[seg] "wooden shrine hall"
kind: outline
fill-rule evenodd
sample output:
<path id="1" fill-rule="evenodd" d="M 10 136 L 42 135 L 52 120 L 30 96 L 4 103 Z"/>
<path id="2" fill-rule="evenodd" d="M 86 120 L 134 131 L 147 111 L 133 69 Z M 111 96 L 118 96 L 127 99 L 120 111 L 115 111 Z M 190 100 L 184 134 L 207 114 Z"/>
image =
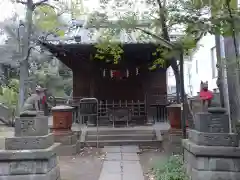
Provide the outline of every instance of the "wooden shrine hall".
<path id="1" fill-rule="evenodd" d="M 165 108 L 167 104 L 166 70 L 169 65 L 167 63 L 163 66 L 151 71 L 149 69 L 156 57 L 152 55 L 156 52 L 157 45 L 153 44 L 122 44 L 123 53 L 118 63 L 114 64 L 111 55 L 106 55 L 106 60 L 93 59 L 97 52 L 95 44 L 82 44 L 78 43 L 70 44 L 55 44 L 48 42 L 41 42 L 41 44 L 51 52 L 57 58 L 72 70 L 73 74 L 73 100 L 80 100 L 81 98 L 92 97 L 97 98 L 99 102 L 99 120 L 106 123 L 112 120 L 109 117 L 109 111 L 114 108 L 124 108 L 129 110 L 131 115 L 131 120 L 137 124 L 146 124 L 148 121 L 149 114 L 151 117 L 152 109 L 160 106 Z"/>

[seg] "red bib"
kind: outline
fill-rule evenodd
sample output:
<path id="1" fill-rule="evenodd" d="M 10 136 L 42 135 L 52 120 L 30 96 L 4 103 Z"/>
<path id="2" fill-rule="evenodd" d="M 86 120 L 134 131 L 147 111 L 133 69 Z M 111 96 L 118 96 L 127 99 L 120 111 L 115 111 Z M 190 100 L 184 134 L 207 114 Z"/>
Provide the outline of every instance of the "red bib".
<path id="1" fill-rule="evenodd" d="M 213 97 L 213 93 L 212 92 L 208 90 L 209 91 L 203 91 L 203 89 L 200 93 L 200 99 L 205 100 L 211 100 Z"/>
<path id="2" fill-rule="evenodd" d="M 45 104 L 46 102 L 46 96 L 43 96 L 42 100 L 42 104 Z"/>

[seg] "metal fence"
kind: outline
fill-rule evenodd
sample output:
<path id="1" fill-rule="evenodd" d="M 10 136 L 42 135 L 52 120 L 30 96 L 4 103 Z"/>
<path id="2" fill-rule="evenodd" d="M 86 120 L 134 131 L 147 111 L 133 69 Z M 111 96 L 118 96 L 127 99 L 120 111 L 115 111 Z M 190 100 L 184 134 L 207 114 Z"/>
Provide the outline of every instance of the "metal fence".
<path id="1" fill-rule="evenodd" d="M 109 116 L 110 112 L 111 109 L 124 108 L 128 108 L 130 111 L 131 115 L 131 119 L 137 123 L 143 124 L 147 122 L 147 118 L 152 118 L 153 122 L 166 122 L 168 121 L 167 116 L 167 96 L 162 94 L 160 99 L 164 99 L 163 103 L 155 104 L 148 104 L 147 99 L 143 101 L 137 100 L 138 101 L 130 100 L 117 100 L 119 101 L 111 100 L 99 100 L 98 109 L 99 124 L 103 124 L 109 122 L 110 122 Z M 84 99 L 81 97 L 77 97 L 79 98 L 75 98 L 68 100 L 68 104 L 75 107 L 76 108 L 74 114 L 74 121 L 79 123 L 80 116 L 79 107 L 81 99 Z"/>

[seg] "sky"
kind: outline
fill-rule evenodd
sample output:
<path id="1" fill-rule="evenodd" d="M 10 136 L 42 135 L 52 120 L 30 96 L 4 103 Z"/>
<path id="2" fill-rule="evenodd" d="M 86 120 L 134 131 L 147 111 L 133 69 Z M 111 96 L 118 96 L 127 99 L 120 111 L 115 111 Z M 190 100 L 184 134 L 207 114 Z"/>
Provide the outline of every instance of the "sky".
<path id="1" fill-rule="evenodd" d="M 6 19 L 10 17 L 17 11 L 20 16 L 21 19 L 23 19 L 25 15 L 25 9 L 23 5 L 19 4 L 15 5 L 9 0 L 0 0 L 0 10 L 1 14 L 0 18 L 0 22 L 5 20 Z M 99 6 L 98 0 L 83 0 L 84 6 L 90 11 L 92 11 L 98 8 Z M 41 0 L 35 0 L 35 2 L 39 1 Z M 71 0 L 64 0 L 68 2 Z M 54 0 L 49 0 L 49 2 L 53 1 Z"/>

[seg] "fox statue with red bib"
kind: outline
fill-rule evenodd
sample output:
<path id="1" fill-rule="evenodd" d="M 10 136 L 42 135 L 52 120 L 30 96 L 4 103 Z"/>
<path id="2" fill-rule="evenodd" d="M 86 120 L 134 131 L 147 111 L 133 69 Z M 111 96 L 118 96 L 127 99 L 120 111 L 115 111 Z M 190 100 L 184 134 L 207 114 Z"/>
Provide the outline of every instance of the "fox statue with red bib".
<path id="1" fill-rule="evenodd" d="M 202 80 L 201 82 L 200 87 L 200 98 L 202 101 L 202 106 L 203 110 L 205 110 L 209 107 L 211 106 L 212 98 L 213 100 L 213 95 L 212 91 L 208 90 L 208 81 L 205 82 L 205 84 Z"/>

